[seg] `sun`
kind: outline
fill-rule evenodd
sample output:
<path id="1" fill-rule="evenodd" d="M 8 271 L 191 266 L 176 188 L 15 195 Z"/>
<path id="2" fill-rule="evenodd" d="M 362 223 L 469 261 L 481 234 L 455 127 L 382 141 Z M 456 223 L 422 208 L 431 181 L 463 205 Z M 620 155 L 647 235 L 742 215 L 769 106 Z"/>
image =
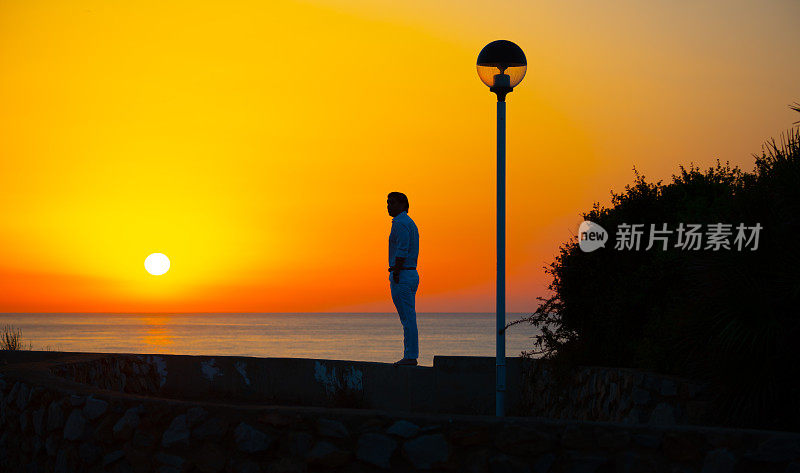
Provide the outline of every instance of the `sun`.
<path id="1" fill-rule="evenodd" d="M 148 256 L 145 260 L 144 265 L 147 272 L 153 275 L 162 275 L 168 271 L 170 267 L 170 262 L 169 258 L 165 255 L 161 253 L 153 253 Z"/>

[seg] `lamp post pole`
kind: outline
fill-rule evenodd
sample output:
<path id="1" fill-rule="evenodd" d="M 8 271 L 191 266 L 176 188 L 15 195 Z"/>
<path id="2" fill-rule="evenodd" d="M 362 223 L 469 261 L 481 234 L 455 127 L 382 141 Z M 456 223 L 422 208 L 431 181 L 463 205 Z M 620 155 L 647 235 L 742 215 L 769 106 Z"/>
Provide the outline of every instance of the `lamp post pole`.
<path id="1" fill-rule="evenodd" d="M 498 97 L 497 108 L 497 243 L 496 309 L 496 416 L 501 417 L 505 415 L 506 367 L 505 352 L 505 196 L 505 174 L 506 102 Z"/>
<path id="2" fill-rule="evenodd" d="M 506 95 L 524 79 L 527 68 L 527 61 L 521 48 L 512 42 L 505 40 L 496 40 L 485 46 L 477 57 L 477 69 L 480 79 L 497 97 L 497 242 L 496 309 L 496 416 L 501 417 L 505 415 L 506 368 L 505 331 L 505 276 L 506 164 Z"/>

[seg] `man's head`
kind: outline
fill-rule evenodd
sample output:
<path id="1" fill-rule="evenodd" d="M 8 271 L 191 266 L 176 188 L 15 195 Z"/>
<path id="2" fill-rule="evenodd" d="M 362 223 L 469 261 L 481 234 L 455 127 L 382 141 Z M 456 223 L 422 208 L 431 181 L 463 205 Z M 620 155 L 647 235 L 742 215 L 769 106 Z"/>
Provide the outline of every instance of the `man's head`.
<path id="1" fill-rule="evenodd" d="M 387 209 L 390 216 L 394 217 L 398 215 L 404 211 L 408 211 L 409 207 L 408 197 L 404 194 L 399 192 L 392 192 L 388 194 L 387 201 Z"/>

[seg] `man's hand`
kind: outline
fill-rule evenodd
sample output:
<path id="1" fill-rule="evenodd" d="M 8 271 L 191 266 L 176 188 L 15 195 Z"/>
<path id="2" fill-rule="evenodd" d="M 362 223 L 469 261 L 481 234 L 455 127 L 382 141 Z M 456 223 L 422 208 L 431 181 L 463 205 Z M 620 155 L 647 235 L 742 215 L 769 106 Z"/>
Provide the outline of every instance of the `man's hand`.
<path id="1" fill-rule="evenodd" d="M 405 258 L 401 257 L 395 257 L 395 263 L 392 270 L 392 278 L 395 283 L 399 283 L 400 275 L 400 268 L 404 267 Z"/>

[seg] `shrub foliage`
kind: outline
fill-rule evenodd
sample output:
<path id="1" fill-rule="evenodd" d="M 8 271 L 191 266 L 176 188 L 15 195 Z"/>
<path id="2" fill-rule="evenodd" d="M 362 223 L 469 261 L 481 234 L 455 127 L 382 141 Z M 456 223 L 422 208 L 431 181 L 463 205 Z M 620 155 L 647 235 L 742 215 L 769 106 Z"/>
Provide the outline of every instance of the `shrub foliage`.
<path id="1" fill-rule="evenodd" d="M 800 430 L 800 255 L 800 130 L 794 128 L 764 145 L 751 173 L 725 163 L 703 170 L 692 165 L 681 168 L 668 183 L 648 181 L 634 169 L 636 179 L 619 194 L 612 192 L 611 207 L 596 205 L 582 217 L 599 224 L 610 233 L 606 247 L 590 253 L 581 252 L 576 239 L 563 244 L 553 262 L 544 269 L 551 277 L 551 297 L 541 298 L 536 312 L 522 320 L 536 325 L 543 333 L 535 338 L 532 353 L 568 365 L 596 365 L 632 367 L 707 380 L 716 392 L 715 413 L 718 423 L 751 427 Z M 758 249 L 698 250 L 677 249 L 675 234 L 670 235 L 670 247 L 664 252 L 659 244 L 646 251 L 650 224 L 665 225 L 673 232 L 680 223 L 727 223 L 735 225 L 761 225 Z M 622 224 L 645 223 L 640 250 L 615 250 L 617 227 Z M 800 103 L 792 107 L 800 112 Z"/>

